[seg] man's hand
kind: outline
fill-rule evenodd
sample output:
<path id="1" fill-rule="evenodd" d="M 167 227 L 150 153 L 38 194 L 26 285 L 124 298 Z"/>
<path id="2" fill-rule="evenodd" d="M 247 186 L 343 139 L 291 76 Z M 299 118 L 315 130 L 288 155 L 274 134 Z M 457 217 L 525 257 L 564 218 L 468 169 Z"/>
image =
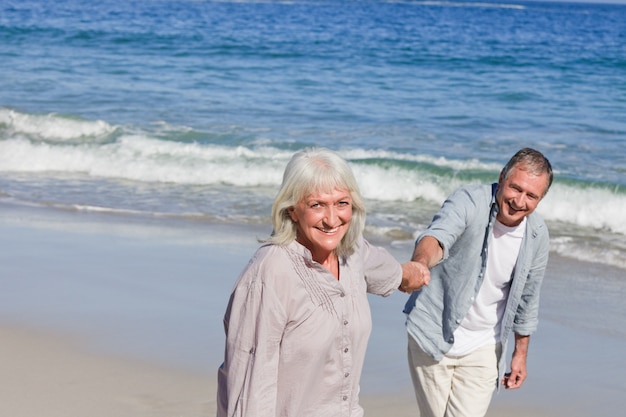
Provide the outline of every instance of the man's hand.
<path id="1" fill-rule="evenodd" d="M 507 389 L 516 389 L 521 387 L 527 376 L 527 356 L 529 341 L 529 336 L 521 336 L 515 333 L 515 347 L 511 362 L 511 372 L 505 374 L 501 384 Z"/>
<path id="2" fill-rule="evenodd" d="M 400 291 L 408 293 L 421 289 L 424 285 L 428 285 L 430 278 L 430 272 L 427 266 L 420 262 L 410 261 L 409 262 L 402 264 L 402 282 L 399 288 Z"/>

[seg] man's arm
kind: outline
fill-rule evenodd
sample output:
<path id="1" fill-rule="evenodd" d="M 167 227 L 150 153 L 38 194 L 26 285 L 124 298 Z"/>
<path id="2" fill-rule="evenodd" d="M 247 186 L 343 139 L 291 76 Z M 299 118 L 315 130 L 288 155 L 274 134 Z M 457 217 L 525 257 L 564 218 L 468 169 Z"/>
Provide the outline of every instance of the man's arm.
<path id="1" fill-rule="evenodd" d="M 522 336 L 516 333 L 515 334 L 515 346 L 511 362 L 511 371 L 504 376 L 502 383 L 506 389 L 516 389 L 521 387 L 527 376 L 527 356 L 530 336 Z"/>
<path id="2" fill-rule="evenodd" d="M 438 240 L 430 236 L 426 236 L 417 243 L 411 261 L 402 265 L 403 273 L 403 279 L 399 290 L 409 293 L 413 291 L 418 290 L 424 285 L 428 285 L 430 278 L 430 273 L 429 269 L 437 264 L 443 258 L 443 250 Z"/>
<path id="3" fill-rule="evenodd" d="M 431 236 L 425 236 L 419 241 L 414 250 L 412 261 L 423 264 L 428 270 L 441 261 L 443 257 L 443 249 L 439 241 L 435 238 Z"/>

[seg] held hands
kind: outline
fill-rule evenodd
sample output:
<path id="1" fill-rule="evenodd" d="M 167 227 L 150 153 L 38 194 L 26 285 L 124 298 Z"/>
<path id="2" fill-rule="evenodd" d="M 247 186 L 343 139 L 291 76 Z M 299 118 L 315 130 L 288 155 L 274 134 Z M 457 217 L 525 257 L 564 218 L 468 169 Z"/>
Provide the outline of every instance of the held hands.
<path id="1" fill-rule="evenodd" d="M 412 256 L 412 261 L 402 264 L 403 276 L 402 283 L 399 288 L 402 291 L 410 294 L 414 291 L 420 290 L 424 285 L 428 285 L 431 279 L 429 267 L 432 267 L 442 260 L 444 253 L 442 244 L 435 238 L 431 236 L 426 236 L 417 243 Z"/>
<path id="2" fill-rule="evenodd" d="M 400 291 L 410 294 L 414 291 L 421 289 L 424 285 L 428 285 L 430 278 L 430 272 L 427 266 L 420 262 L 410 261 L 409 262 L 402 264 L 402 282 L 399 288 Z"/>

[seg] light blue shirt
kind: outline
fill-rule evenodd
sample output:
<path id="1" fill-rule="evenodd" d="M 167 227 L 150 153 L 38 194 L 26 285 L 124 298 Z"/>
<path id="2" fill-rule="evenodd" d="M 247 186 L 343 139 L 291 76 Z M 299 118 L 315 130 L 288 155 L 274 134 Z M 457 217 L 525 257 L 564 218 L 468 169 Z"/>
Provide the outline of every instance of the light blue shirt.
<path id="1" fill-rule="evenodd" d="M 469 310 L 482 283 L 485 272 L 488 251 L 487 242 L 499 209 L 495 197 L 497 185 L 471 185 L 459 189 L 449 196 L 435 216 L 427 230 L 418 237 L 417 242 L 426 236 L 432 236 L 439 241 L 443 249 L 443 260 L 431 269 L 431 280 L 429 285 L 411 295 L 404 308 L 407 318 L 406 324 L 408 333 L 413 337 L 422 349 L 436 360 L 441 360 L 454 342 L 453 334 Z M 541 217 L 534 212 L 527 217 L 526 231 L 512 275 L 511 286 L 502 322 L 501 336 L 502 352 L 506 352 L 508 338 L 512 331 L 523 336 L 532 334 L 537 329 L 540 288 L 548 261 L 549 249 L 549 235 L 547 227 Z M 499 381 L 507 369 L 504 354 L 499 359 Z"/>

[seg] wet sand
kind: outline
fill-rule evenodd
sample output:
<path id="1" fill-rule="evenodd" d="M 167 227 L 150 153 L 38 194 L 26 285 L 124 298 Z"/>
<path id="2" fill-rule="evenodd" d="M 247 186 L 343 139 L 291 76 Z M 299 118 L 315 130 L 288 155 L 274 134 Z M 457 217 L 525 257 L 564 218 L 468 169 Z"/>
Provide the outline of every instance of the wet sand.
<path id="1" fill-rule="evenodd" d="M 5 374 L 0 415 L 49 417 L 208 416 L 215 415 L 215 375 L 223 354 L 222 314 L 236 277 L 258 245 L 255 238 L 267 235 L 267 228 L 196 224 L 159 219 L 141 220 L 87 213 L 59 213 L 48 210 L 18 208 L 3 205 L 0 226 L 0 336 L 2 340 L 0 373 Z M 521 390 L 496 394 L 488 416 L 575 416 L 620 415 L 626 407 L 626 387 L 619 373 L 625 368 L 626 335 L 618 328 L 624 318 L 622 271 L 553 257 L 543 292 L 541 325 L 532 339 L 529 360 L 529 378 Z M 371 297 L 374 326 L 363 375 L 361 401 L 370 417 L 417 415 L 406 364 L 406 338 L 401 311 L 406 295 L 398 293 L 386 299 Z M 409 250 L 405 244 L 389 246 L 401 262 L 408 258 Z"/>

